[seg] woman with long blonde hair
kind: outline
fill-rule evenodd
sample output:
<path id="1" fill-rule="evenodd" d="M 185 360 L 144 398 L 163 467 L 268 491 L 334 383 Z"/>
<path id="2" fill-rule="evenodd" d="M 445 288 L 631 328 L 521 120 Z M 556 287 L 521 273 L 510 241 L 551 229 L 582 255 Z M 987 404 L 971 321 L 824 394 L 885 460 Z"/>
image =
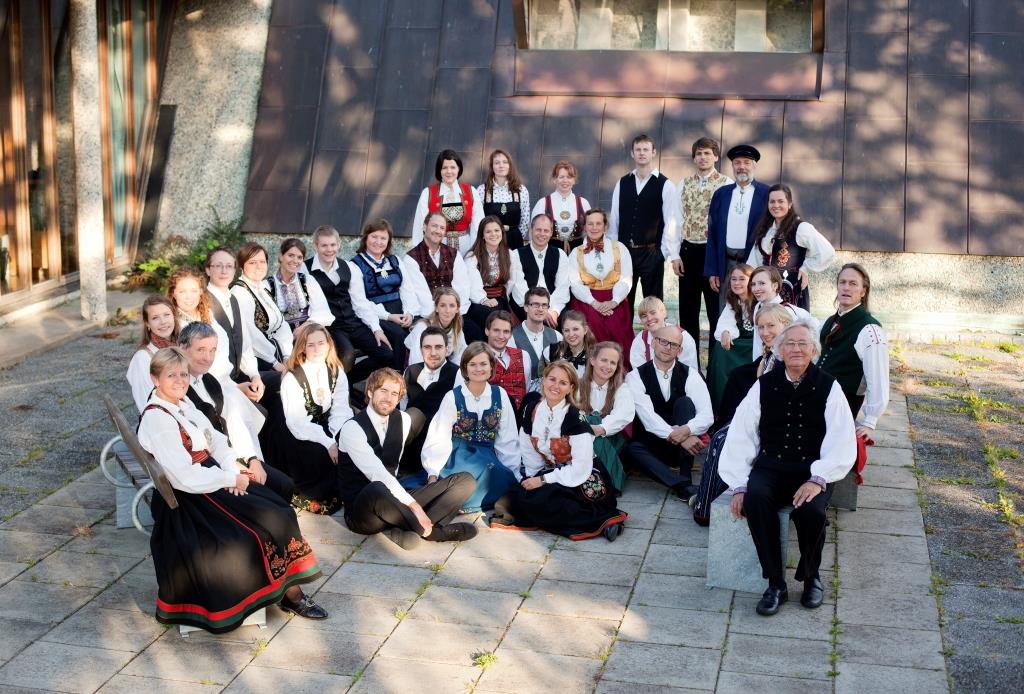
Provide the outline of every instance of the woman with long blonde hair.
<path id="1" fill-rule="evenodd" d="M 463 327 L 463 317 L 460 311 L 460 297 L 457 291 L 449 287 L 439 287 L 433 291 L 432 298 L 434 309 L 430 315 L 416 322 L 405 341 L 409 356 L 408 363 L 410 365 L 422 362 L 423 358 L 419 343 L 422 332 L 430 325 L 443 329 L 448 335 L 448 359 L 454 363 L 458 364 L 467 345 Z"/>

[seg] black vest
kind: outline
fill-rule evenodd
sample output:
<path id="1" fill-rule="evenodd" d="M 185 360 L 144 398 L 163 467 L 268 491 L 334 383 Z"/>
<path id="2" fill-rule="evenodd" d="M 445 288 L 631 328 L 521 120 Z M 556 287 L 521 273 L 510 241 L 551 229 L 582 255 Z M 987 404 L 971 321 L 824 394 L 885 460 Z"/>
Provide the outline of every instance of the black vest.
<path id="1" fill-rule="evenodd" d="M 636 189 L 636 176 L 630 172 L 619 181 L 619 221 L 618 240 L 626 246 L 656 244 L 660 243 L 664 227 L 662 191 L 667 178 L 660 173 L 646 183 L 638 196 Z"/>
<path id="2" fill-rule="evenodd" d="M 232 312 L 233 325 L 226 314 L 220 301 L 211 295 L 212 313 L 214 319 L 228 335 L 228 357 L 232 367 L 230 378 L 237 383 L 242 383 L 248 381 L 249 377 L 241 371 L 240 366 L 241 355 L 243 350 L 243 328 L 238 302 L 234 296 L 230 296 L 230 305 Z"/>
<path id="3" fill-rule="evenodd" d="M 207 373 L 202 375 L 201 379 L 207 392 L 213 400 L 212 404 L 202 398 L 190 384 L 186 394 L 189 400 L 195 405 L 198 410 L 204 414 L 216 430 L 222 434 L 228 437 L 227 424 L 222 415 L 224 407 L 224 395 L 220 383 L 213 375 Z"/>
<path id="4" fill-rule="evenodd" d="M 681 397 L 686 397 L 685 387 L 689 370 L 686 365 L 676 362 L 670 380 L 670 392 L 668 400 L 664 398 L 658 381 L 662 378 L 658 373 L 653 360 L 650 360 L 636 369 L 644 386 L 645 392 L 649 395 L 655 412 L 665 421 L 671 423 L 673 409 L 676 401 Z M 640 430 L 637 433 L 647 433 L 638 415 L 634 421 L 634 431 Z"/>
<path id="5" fill-rule="evenodd" d="M 761 415 L 759 429 L 761 451 L 753 464 L 798 476 L 809 476 L 811 463 L 820 457 L 820 450 L 826 431 L 825 409 L 828 396 L 835 379 L 816 366 L 810 365 L 799 385 L 795 389 L 787 377 L 785 367 L 780 365 L 759 379 Z"/>
<path id="6" fill-rule="evenodd" d="M 538 287 L 538 282 L 541 272 L 536 259 L 536 251 L 528 244 L 516 250 L 519 255 L 520 262 L 528 288 Z M 553 293 L 556 286 L 556 279 L 560 261 L 558 249 L 549 244 L 546 251 L 544 260 L 543 275 L 549 293 Z"/>
<path id="7" fill-rule="evenodd" d="M 407 408 L 417 408 L 427 416 L 429 421 L 437 411 L 445 394 L 454 388 L 456 376 L 460 367 L 446 360 L 441 368 L 437 380 L 432 383 L 425 389 L 417 383 L 417 379 L 425 367 L 424 363 L 420 362 L 409 366 L 404 373 L 408 402 Z"/>
<path id="8" fill-rule="evenodd" d="M 368 443 L 376 456 L 380 459 L 390 474 L 397 475 L 404 439 L 403 426 L 400 412 L 396 410 L 389 416 L 386 436 L 382 445 L 377 431 L 371 422 L 366 410 L 351 419 L 363 429 Z M 364 488 L 370 484 L 369 480 L 355 464 L 347 452 L 340 451 L 338 458 L 338 474 L 341 499 L 347 507 Z"/>
<path id="9" fill-rule="evenodd" d="M 322 289 L 330 309 L 335 318 L 335 326 L 348 330 L 353 330 L 362 325 L 355 315 L 349 290 L 351 275 L 350 269 L 347 262 L 337 261 L 337 272 L 340 279 L 338 284 L 334 284 L 324 271 L 319 269 L 313 271 L 312 267 L 313 257 L 304 261 L 309 275 L 315 279 Z"/>

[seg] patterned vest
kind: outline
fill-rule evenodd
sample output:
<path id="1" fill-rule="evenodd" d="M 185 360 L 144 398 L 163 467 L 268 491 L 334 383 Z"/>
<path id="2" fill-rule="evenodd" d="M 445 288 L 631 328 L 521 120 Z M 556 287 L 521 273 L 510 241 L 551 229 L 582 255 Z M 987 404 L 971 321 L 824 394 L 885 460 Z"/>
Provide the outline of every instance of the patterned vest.
<path id="1" fill-rule="evenodd" d="M 366 295 L 369 300 L 376 304 L 383 304 L 400 299 L 400 287 L 402 283 L 402 277 L 399 260 L 396 256 L 383 257 L 379 263 L 365 253 L 359 253 L 351 259 L 361 271 Z"/>
<path id="2" fill-rule="evenodd" d="M 488 383 L 504 388 L 515 408 L 519 407 L 526 392 L 526 375 L 524 371 L 524 363 L 521 349 L 507 347 L 506 350 L 509 356 L 509 367 L 506 369 L 500 360 L 495 359 L 496 365 L 495 373 Z"/>
<path id="3" fill-rule="evenodd" d="M 446 231 L 444 244 L 456 249 L 459 244 L 459 238 L 467 233 L 471 224 L 473 213 L 473 197 L 470 188 L 467 184 L 459 182 L 459 187 L 461 191 L 461 201 L 457 203 L 443 203 L 440 193 L 440 184 L 434 184 L 429 187 L 428 202 L 428 211 L 432 213 L 440 213 L 446 220 Z"/>
<path id="4" fill-rule="evenodd" d="M 451 287 L 454 273 L 454 265 L 457 252 L 454 248 L 443 244 L 440 247 L 440 265 L 436 267 L 425 242 L 422 242 L 409 251 L 408 255 L 417 262 L 431 292 L 440 287 Z"/>
<path id="5" fill-rule="evenodd" d="M 491 384 L 491 406 L 479 416 L 467 408 L 465 397 L 465 386 L 457 386 L 453 392 L 457 409 L 457 417 L 453 430 L 453 437 L 461 439 L 469 443 L 493 448 L 495 443 L 502 416 L 502 404 L 499 387 Z"/>
<path id="6" fill-rule="evenodd" d="M 590 289 L 611 289 L 619 280 L 621 276 L 620 247 L 618 243 L 609 239 L 604 240 L 605 245 L 611 245 L 612 249 L 612 261 L 613 265 L 612 269 L 603 279 L 599 280 L 586 269 L 584 261 L 585 252 L 577 252 L 578 268 L 582 283 Z"/>
<path id="7" fill-rule="evenodd" d="M 701 189 L 699 176 L 695 174 L 685 179 L 680 193 L 684 225 L 684 240 L 696 243 L 705 243 L 707 239 L 709 206 L 714 192 L 720 187 L 728 183 L 728 178 L 715 170 L 707 177 L 707 185 Z"/>

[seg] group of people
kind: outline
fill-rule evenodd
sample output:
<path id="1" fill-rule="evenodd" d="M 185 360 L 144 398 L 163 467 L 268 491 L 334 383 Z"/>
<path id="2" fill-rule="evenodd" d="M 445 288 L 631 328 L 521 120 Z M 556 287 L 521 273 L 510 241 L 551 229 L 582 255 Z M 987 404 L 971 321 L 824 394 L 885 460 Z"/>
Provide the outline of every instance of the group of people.
<path id="1" fill-rule="evenodd" d="M 864 267 L 848 263 L 837 276 L 838 312 L 821 327 L 808 312 L 807 273 L 827 269 L 835 252 L 822 235 L 796 215 L 790 188 L 753 181 L 759 153 L 745 144 L 730 150 L 736 184 L 717 171 L 718 143 L 703 137 L 692 145 L 697 171 L 676 187 L 654 168 L 655 142 L 642 134 L 631 143 L 636 168 L 616 183 L 609 213 L 573 193 L 576 171 L 571 161 L 558 162 L 551 175 L 556 189 L 533 206 L 508 151 L 493 151 L 486 183 L 474 189 L 461 181 L 462 161 L 451 149 L 440 152 L 435 169 L 437 183 L 423 190 L 413 225 L 411 250 L 399 257 L 391 224 L 382 218 L 364 225 L 354 257 L 340 260 L 341 236 L 331 225 L 315 229 L 309 254 L 302 239 L 285 239 L 272 275 L 268 250 L 257 243 L 210 250 L 203 269 L 175 269 L 165 295 L 148 297 L 142 306 L 143 336 L 126 375 L 140 414 L 139 440 L 165 470 L 187 512 L 154 507 L 153 551 L 160 587 L 157 616 L 166 623 L 191 623 L 214 631 L 234 628 L 252 611 L 273 601 L 306 618 L 327 615 L 298 585 L 317 576 L 316 558 L 297 529 L 295 509 L 330 515 L 341 510 L 350 530 L 383 535 L 406 550 L 425 541 L 465 541 L 475 536 L 477 511 L 494 530 L 541 529 L 576 540 L 618 537 L 628 516 L 616 504 L 630 468 L 662 484 L 693 507 L 696 522 L 706 522 L 708 502 L 730 488 L 734 513 L 748 518 L 769 587 L 757 611 L 770 615 L 787 596 L 778 548 L 777 508 L 792 503 L 803 555 L 797 578 L 805 582 L 804 605 L 821 605 L 818 572 L 829 486 L 846 476 L 888 401 L 888 370 L 884 331 L 867 310 L 871 282 Z M 662 293 L 665 264 L 680 278 L 680 326 L 669 324 Z M 699 358 L 699 305 L 705 298 L 712 338 L 706 382 Z M 218 551 L 246 557 L 228 574 L 206 568 Z M 694 456 L 709 448 L 699 488 L 693 481 Z M 645 297 L 636 306 L 638 281 Z"/>

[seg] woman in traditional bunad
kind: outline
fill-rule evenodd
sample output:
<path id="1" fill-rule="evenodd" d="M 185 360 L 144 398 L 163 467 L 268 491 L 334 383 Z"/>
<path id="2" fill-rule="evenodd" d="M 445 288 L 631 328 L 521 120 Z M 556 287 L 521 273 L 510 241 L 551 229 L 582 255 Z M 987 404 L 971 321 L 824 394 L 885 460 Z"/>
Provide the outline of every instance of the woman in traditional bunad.
<path id="1" fill-rule="evenodd" d="M 576 369 L 578 378 L 582 374 L 586 366 L 589 354 L 596 341 L 587 319 L 583 313 L 575 310 L 568 310 L 563 315 L 561 328 L 562 340 L 549 346 L 546 362 L 561 360 L 571 363 Z"/>
<path id="2" fill-rule="evenodd" d="M 308 320 L 327 327 L 333 323 L 334 318 L 322 289 L 316 280 L 308 276 L 304 262 L 307 252 L 305 244 L 298 238 L 288 238 L 281 243 L 279 254 L 278 270 L 268 281 L 268 289 L 293 332 Z"/>
<path id="3" fill-rule="evenodd" d="M 422 301 L 429 293 L 425 283 L 402 272 L 402 260 L 392 252 L 394 231 L 387 219 L 377 219 L 366 224 L 362 231 L 360 243 L 352 261 L 361 272 L 366 296 L 375 306 L 381 328 L 392 347 L 396 360 L 392 366 L 400 371 L 405 365 L 407 356 L 404 344 L 415 316 L 420 315 Z"/>
<path id="4" fill-rule="evenodd" d="M 615 508 L 615 489 L 603 464 L 594 454 L 594 434 L 584 415 L 577 407 L 575 396 L 580 383 L 573 366 L 565 361 L 556 361 L 546 366 L 542 376 L 540 393 L 531 393 L 525 401 L 519 443 L 522 461 L 515 471 L 519 483 L 495 504 L 495 512 L 490 522 L 492 528 L 521 529 L 540 528 L 576 541 L 604 535 L 609 541 L 615 541 L 628 514 Z"/>
<path id="5" fill-rule="evenodd" d="M 581 380 L 579 396 L 580 408 L 591 425 L 595 437 L 594 444 L 594 455 L 602 462 L 617 493 L 622 494 L 625 475 L 620 453 L 628 441 L 623 429 L 633 422 L 635 414 L 635 405 L 629 389 L 623 386 L 624 379 L 623 352 L 621 345 L 615 342 L 605 341 L 597 344 L 593 347 Z"/>
<path id="6" fill-rule="evenodd" d="M 238 249 L 237 260 L 242 274 L 231 285 L 231 292 L 238 303 L 243 321 L 248 332 L 261 374 L 276 372 L 279 376 L 284 370 L 286 361 L 292 350 L 292 330 L 268 288 L 270 284 L 267 280 L 269 256 L 265 248 L 256 242 L 247 242 Z M 279 389 L 279 378 L 276 388 L 265 378 L 268 387 L 274 390 Z"/>
<path id="7" fill-rule="evenodd" d="M 292 504 L 298 508 L 321 514 L 331 514 L 338 510 L 340 503 L 338 472 L 338 448 L 335 438 L 342 424 L 353 416 L 349 401 L 348 381 L 328 331 L 319 324 L 307 322 L 294 333 L 294 346 L 281 386 L 283 417 L 276 420 L 272 458 L 295 483 L 295 497 Z"/>
<path id="8" fill-rule="evenodd" d="M 715 340 L 709 360 L 708 377 L 708 384 L 713 406 L 717 410 L 721 401 L 722 392 L 732 370 L 740 365 L 749 364 L 752 358 L 754 325 L 753 318 L 754 299 L 749 290 L 749 279 L 754 268 L 744 263 L 739 263 L 729 272 L 725 306 L 718 320 L 714 335 Z"/>
<path id="9" fill-rule="evenodd" d="M 448 359 L 454 363 L 459 363 L 467 345 L 463 329 L 463 320 L 460 311 L 460 297 L 453 288 L 440 287 L 434 291 L 433 298 L 434 311 L 428 316 L 416 322 L 405 341 L 409 356 L 408 361 L 409 365 L 424 362 L 420 345 L 420 337 L 425 329 L 430 326 L 439 327 L 448 334 Z"/>
<path id="10" fill-rule="evenodd" d="M 569 259 L 569 278 L 572 297 L 570 307 L 582 313 L 587 319 L 596 341 L 610 341 L 629 346 L 634 338 L 632 311 L 627 299 L 632 283 L 632 262 L 628 248 L 620 242 L 606 237 L 608 223 L 606 213 L 597 207 L 585 212 L 585 244 L 572 250 Z M 627 357 L 624 368 L 629 369 L 630 365 Z"/>
<path id="11" fill-rule="evenodd" d="M 488 510 L 516 481 L 511 471 L 520 462 L 515 417 L 512 403 L 504 389 L 488 382 L 494 372 L 495 358 L 484 342 L 473 342 L 463 353 L 460 365 L 463 382 L 445 395 L 436 414 L 430 423 L 422 452 L 422 463 L 428 483 L 461 472 L 469 472 L 476 481 L 476 490 L 463 506 L 465 512 Z"/>
<path id="12" fill-rule="evenodd" d="M 438 182 L 423 189 L 418 201 L 412 224 L 410 248 L 422 242 L 423 234 L 422 222 L 428 213 L 440 213 L 447 222 L 443 243 L 458 250 L 463 257 L 472 248 L 480 221 L 484 216 L 483 205 L 476 191 L 460 180 L 463 173 L 463 162 L 454 150 L 445 149 L 437 157 L 434 173 Z"/>
<path id="13" fill-rule="evenodd" d="M 511 156 L 506 150 L 496 149 L 490 155 L 489 172 L 484 183 L 476 187 L 477 196 L 482 202 L 484 216 L 493 216 L 499 219 L 509 248 L 513 250 L 523 246 L 528 235 L 530 217 L 530 199 L 528 190 L 521 180 Z"/>
<path id="14" fill-rule="evenodd" d="M 482 221 L 472 250 L 467 254 L 465 261 L 470 281 L 470 295 L 471 303 L 468 313 L 469 318 L 477 325 L 483 326 L 491 312 L 497 310 L 511 311 L 509 300 L 509 288 L 511 283 L 512 265 L 510 249 L 506 242 L 506 235 L 502 228 L 501 220 L 495 216 L 487 216 Z"/>
<path id="15" fill-rule="evenodd" d="M 539 214 L 545 213 L 554 220 L 554 233 L 550 243 L 560 248 L 567 254 L 575 247 L 582 245 L 584 234 L 584 213 L 592 207 L 585 198 L 575 195 L 573 188 L 577 180 L 577 169 L 571 162 L 563 160 L 556 163 L 552 171 L 552 179 L 555 189 L 552 193 L 539 199 L 532 210 L 531 219 Z"/>
<path id="16" fill-rule="evenodd" d="M 154 456 L 174 489 L 178 507 L 169 509 L 161 494 L 154 493 L 151 504 L 154 523 L 150 544 L 158 586 L 156 617 L 160 623 L 194 626 L 218 634 L 236 629 L 252 613 L 273 604 L 310 619 L 325 619 L 328 614 L 299 588 L 300 584 L 316 580 L 321 570 L 307 541 L 303 538 L 294 510 L 267 488 L 251 480 L 235 462 L 240 456 L 185 395 L 189 385 L 188 358 L 177 348 L 165 348 L 154 354 L 150 365 L 154 392 L 143 412 L 138 434 L 141 445 Z"/>
<path id="17" fill-rule="evenodd" d="M 770 305 L 781 305 L 791 314 L 794 320 L 802 320 L 813 326 L 817 330 L 821 324 L 806 310 L 784 301 L 780 293 L 783 283 L 781 274 L 777 268 L 770 266 L 755 267 L 749 278 L 749 290 L 755 301 L 753 312 L 755 322 L 761 310 Z M 759 335 L 755 330 L 753 335 L 752 358 L 756 359 L 763 354 L 763 344 Z"/>
<path id="18" fill-rule="evenodd" d="M 811 224 L 802 220 L 793 204 L 792 189 L 787 185 L 779 183 L 769 187 L 767 211 L 756 228 L 754 243 L 747 262 L 751 267 L 766 265 L 779 269 L 782 282 L 780 293 L 784 301 L 809 311 L 808 272 L 821 272 L 829 267 L 835 255 L 835 250 L 828 240 Z"/>
<path id="19" fill-rule="evenodd" d="M 147 297 L 142 306 L 142 331 L 139 345 L 129 364 L 126 377 L 131 389 L 134 402 L 140 415 L 144 409 L 153 390 L 153 384 L 150 375 L 150 364 L 152 356 L 157 350 L 176 345 L 179 330 L 177 324 L 174 305 L 170 299 L 161 295 L 152 295 Z"/>

